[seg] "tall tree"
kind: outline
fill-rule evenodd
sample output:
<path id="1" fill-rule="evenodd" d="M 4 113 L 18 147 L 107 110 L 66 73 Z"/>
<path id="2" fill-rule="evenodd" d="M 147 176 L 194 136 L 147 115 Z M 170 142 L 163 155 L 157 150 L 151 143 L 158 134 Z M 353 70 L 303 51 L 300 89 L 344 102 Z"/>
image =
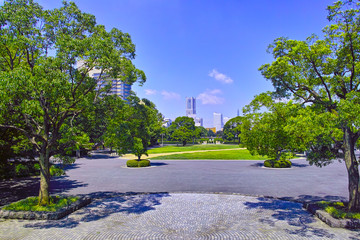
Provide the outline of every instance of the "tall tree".
<path id="1" fill-rule="evenodd" d="M 182 142 L 183 146 L 185 146 L 187 142 L 192 140 L 193 136 L 197 134 L 195 130 L 195 124 L 194 119 L 189 117 L 184 116 L 182 117 L 177 117 L 170 127 L 174 130 L 172 134 L 172 138 L 178 141 Z"/>
<path id="2" fill-rule="evenodd" d="M 41 170 L 40 180 L 39 205 L 49 204 L 49 186 L 50 182 L 49 165 L 49 158 L 58 152 L 68 138 L 74 140 L 78 134 L 83 140 L 82 135 L 74 125 L 74 120 L 83 109 L 93 102 L 97 95 L 95 89 L 97 82 L 89 76 L 88 72 L 98 66 L 103 74 L 113 78 L 119 78 L 130 84 L 138 80 L 145 81 L 145 76 L 143 72 L 135 68 L 131 61 L 135 56 L 135 47 L 131 40 L 130 36 L 114 28 L 108 33 L 103 25 L 96 25 L 95 16 L 80 11 L 74 2 L 63 2 L 62 8 L 51 10 L 43 10 L 41 6 L 32 0 L 6 0 L 0 10 L 0 128 L 6 128 L 15 129 L 27 137 L 38 153 Z M 83 68 L 73 68 L 78 60 L 84 60 Z M 77 140 L 74 144 L 80 144 Z"/>
<path id="3" fill-rule="evenodd" d="M 241 127 L 243 121 L 243 117 L 239 116 L 232 118 L 228 121 L 225 123 L 223 131 L 224 136 L 224 139 L 233 141 L 237 140 L 239 144 L 240 143 L 240 139 Z"/>
<path id="4" fill-rule="evenodd" d="M 325 35 L 323 40 L 313 35 L 305 41 L 292 40 L 285 38 L 277 38 L 269 48 L 275 59 L 274 63 L 262 65 L 260 69 L 263 76 L 272 82 L 279 97 L 290 98 L 300 101 L 308 106 L 303 114 L 298 117 L 306 120 L 307 116 L 316 116 L 315 120 L 324 123 L 325 119 L 332 124 L 323 124 L 319 130 L 313 125 L 318 133 L 309 143 L 314 143 L 311 149 L 313 152 L 311 161 L 320 165 L 342 155 L 348 172 L 349 210 L 360 211 L 359 174 L 358 163 L 354 151 L 355 144 L 360 135 L 360 88 L 360 18 L 358 1 L 348 1 L 339 1 L 328 7 L 328 19 L 332 24 L 324 28 Z"/>
<path id="5" fill-rule="evenodd" d="M 129 104 L 121 105 L 113 110 L 114 113 L 108 119 L 107 129 L 105 135 L 105 145 L 113 147 L 120 153 L 124 154 L 130 150 L 140 159 L 143 154 L 147 155 L 147 150 L 154 136 L 154 132 L 158 131 L 161 127 L 163 121 L 162 116 L 158 111 L 153 103 L 147 99 L 140 99 L 133 95 L 129 100 Z"/>
<path id="6" fill-rule="evenodd" d="M 300 144 L 292 140 L 293 136 L 286 131 L 286 127 L 288 124 L 290 118 L 296 116 L 297 113 L 300 106 L 291 102 L 288 103 L 276 102 L 272 99 L 272 94 L 268 92 L 256 96 L 252 102 L 244 108 L 245 117 L 242 118 L 241 135 L 242 142 L 253 155 L 258 154 L 258 155 L 267 156 L 275 160 L 279 159 L 286 156 L 284 150 L 291 151 L 300 150 Z"/>

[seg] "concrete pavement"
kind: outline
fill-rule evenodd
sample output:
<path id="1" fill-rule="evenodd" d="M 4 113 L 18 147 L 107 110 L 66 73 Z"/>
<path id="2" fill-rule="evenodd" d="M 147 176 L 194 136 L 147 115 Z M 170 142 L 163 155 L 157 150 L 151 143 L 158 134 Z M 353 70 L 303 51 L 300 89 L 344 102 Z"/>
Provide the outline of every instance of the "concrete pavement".
<path id="1" fill-rule="evenodd" d="M 335 163 L 324 168 L 309 166 L 305 160 L 295 160 L 293 169 L 267 169 L 262 167 L 262 161 L 152 161 L 154 167 L 137 169 L 125 168 L 126 160 L 99 153 L 92 158 L 82 158 L 69 168 L 66 176 L 52 179 L 52 192 L 67 194 L 88 194 L 95 199 L 93 203 L 61 220 L 51 221 L 0 220 L 0 239 L 309 239 L 360 239 L 360 232 L 331 228 L 304 210 L 299 202 L 285 201 L 276 198 L 304 201 L 312 201 L 322 199 L 335 200 L 347 198 L 347 177 L 344 163 Z M 26 185 L 14 185 L 6 186 L 0 185 L 3 195 L 20 192 Z M 36 179 L 28 180 L 33 188 Z M 224 194 L 209 194 L 220 191 Z M 150 194 L 140 194 L 144 192 L 150 192 Z M 270 196 L 275 198 L 262 197 Z"/>

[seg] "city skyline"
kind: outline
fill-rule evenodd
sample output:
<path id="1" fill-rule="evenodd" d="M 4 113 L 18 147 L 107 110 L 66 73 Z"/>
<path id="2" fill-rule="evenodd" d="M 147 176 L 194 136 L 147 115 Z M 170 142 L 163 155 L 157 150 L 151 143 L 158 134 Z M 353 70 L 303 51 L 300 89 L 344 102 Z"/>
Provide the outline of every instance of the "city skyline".
<path id="1" fill-rule="evenodd" d="M 204 127 L 211 127 L 213 123 L 212 112 L 219 112 L 231 118 L 237 116 L 237 110 L 242 108 L 251 102 L 254 96 L 263 92 L 273 90 L 271 83 L 263 78 L 258 70 L 261 65 L 272 62 L 272 57 L 266 51 L 269 44 L 279 37 L 287 37 L 291 39 L 304 40 L 313 34 L 322 35 L 322 29 L 328 24 L 326 6 L 333 4 L 331 0 L 317 1 L 306 0 L 302 1 L 289 0 L 264 1 L 242 1 L 230 0 L 225 2 L 220 0 L 208 1 L 202 0 L 198 1 L 176 0 L 171 1 L 157 0 L 105 0 L 100 4 L 93 0 L 75 0 L 74 2 L 85 12 L 95 15 L 97 22 L 106 26 L 107 31 L 114 27 L 130 35 L 136 47 L 136 57 L 134 61 L 135 66 L 144 71 L 147 77 L 146 83 L 142 86 L 135 85 L 131 87 L 140 98 L 146 98 L 154 102 L 160 112 L 167 118 L 174 119 L 179 116 L 184 116 L 184 100 L 186 96 L 192 96 L 197 98 L 197 115 L 204 119 Z M 53 1 L 39 0 L 38 2 L 46 8 L 52 8 L 61 6 L 61 1 Z"/>

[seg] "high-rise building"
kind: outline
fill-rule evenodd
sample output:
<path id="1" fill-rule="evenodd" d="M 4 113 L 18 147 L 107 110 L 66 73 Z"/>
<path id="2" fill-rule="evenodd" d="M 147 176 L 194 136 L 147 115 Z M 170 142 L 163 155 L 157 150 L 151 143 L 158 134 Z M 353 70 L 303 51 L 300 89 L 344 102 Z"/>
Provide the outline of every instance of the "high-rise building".
<path id="1" fill-rule="evenodd" d="M 172 120 L 169 118 L 164 118 L 163 123 L 163 125 L 162 126 L 167 128 L 168 127 L 172 124 Z"/>
<path id="2" fill-rule="evenodd" d="M 196 115 L 196 98 L 192 97 L 187 97 L 186 100 L 186 116 L 191 117 L 197 116 Z"/>
<path id="3" fill-rule="evenodd" d="M 214 128 L 216 128 L 216 131 L 219 131 L 223 129 L 223 115 L 220 113 L 213 112 L 215 113 L 213 113 L 214 123 Z"/>
<path id="4" fill-rule="evenodd" d="M 193 118 L 195 123 L 195 126 L 203 126 L 203 119 L 201 118 L 197 118 L 196 115 L 196 98 L 192 97 L 187 97 L 186 100 L 186 116 L 189 117 Z"/>
<path id="5" fill-rule="evenodd" d="M 104 87 L 109 83 L 111 83 L 111 88 L 109 94 L 113 94 L 118 96 L 125 100 L 129 97 L 131 90 L 131 85 L 129 84 L 124 83 L 119 79 L 115 79 L 109 78 L 105 75 L 103 74 L 99 80 L 101 73 L 101 69 L 97 68 L 95 68 L 90 71 L 89 72 L 89 76 L 97 80 L 98 80 L 97 85 L 98 89 L 100 89 Z M 81 67 L 84 63 L 84 61 L 80 61 L 77 63 L 77 67 Z"/>

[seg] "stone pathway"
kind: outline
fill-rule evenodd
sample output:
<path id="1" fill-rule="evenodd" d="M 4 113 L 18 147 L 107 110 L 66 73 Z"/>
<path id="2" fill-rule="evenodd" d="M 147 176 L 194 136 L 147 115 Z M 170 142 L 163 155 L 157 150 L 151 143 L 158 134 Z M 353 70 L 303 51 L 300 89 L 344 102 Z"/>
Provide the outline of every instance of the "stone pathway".
<path id="1" fill-rule="evenodd" d="M 304 210 L 300 203 L 284 201 L 268 198 L 262 198 L 230 194 L 164 193 L 160 194 L 114 195 L 109 198 L 100 198 L 84 208 L 61 220 L 49 221 L 1 220 L 0 225 L 0 239 L 311 239 L 360 239 L 360 231 L 353 231 L 342 229 L 331 228 Z"/>

